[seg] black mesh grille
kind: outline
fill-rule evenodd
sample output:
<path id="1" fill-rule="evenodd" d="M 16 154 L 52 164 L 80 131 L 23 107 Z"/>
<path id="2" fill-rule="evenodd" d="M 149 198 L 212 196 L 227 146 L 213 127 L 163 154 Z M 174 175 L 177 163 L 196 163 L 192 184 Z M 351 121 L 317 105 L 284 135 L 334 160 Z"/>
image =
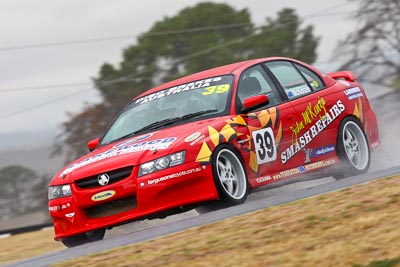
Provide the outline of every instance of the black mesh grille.
<path id="1" fill-rule="evenodd" d="M 84 210 L 87 216 L 92 219 L 105 217 L 117 214 L 136 208 L 137 204 L 136 200 L 136 196 L 131 196 L 129 197 L 112 201 L 91 207 Z"/>
<path id="2" fill-rule="evenodd" d="M 106 173 L 108 174 L 110 179 L 108 184 L 111 184 L 117 182 L 130 176 L 132 172 L 133 166 L 130 166 L 126 167 L 109 171 Z M 100 173 L 95 175 L 76 181 L 77 186 L 81 188 L 94 188 L 102 186 L 98 183 L 98 176 L 102 174 L 103 173 Z"/>

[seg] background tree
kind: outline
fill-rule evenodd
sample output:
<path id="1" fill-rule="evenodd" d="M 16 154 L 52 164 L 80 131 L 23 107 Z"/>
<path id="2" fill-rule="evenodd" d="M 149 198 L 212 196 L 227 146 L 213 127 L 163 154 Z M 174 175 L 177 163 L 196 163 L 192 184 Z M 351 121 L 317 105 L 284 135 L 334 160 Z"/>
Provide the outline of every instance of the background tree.
<path id="1" fill-rule="evenodd" d="M 67 161 L 86 153 L 86 141 L 102 133 L 115 115 L 133 97 L 159 84 L 191 73 L 226 64 L 251 58 L 273 56 L 290 56 L 311 63 L 316 59 L 316 48 L 319 40 L 313 34 L 313 29 L 310 25 L 302 29 L 300 20 L 293 9 L 285 9 L 278 13 L 277 18 L 267 18 L 265 24 L 257 29 L 251 21 L 250 15 L 247 9 L 237 11 L 229 5 L 206 2 L 181 10 L 176 16 L 166 17 L 162 20 L 155 23 L 149 31 L 139 36 L 137 43 L 123 50 L 121 63 L 117 66 L 106 63 L 101 66 L 98 77 L 94 79 L 96 87 L 101 93 L 104 102 L 91 106 L 86 106 L 80 114 L 70 114 L 70 120 L 64 123 L 64 142 L 69 148 L 67 156 Z"/>
<path id="2" fill-rule="evenodd" d="M 359 4 L 358 9 L 352 17 L 357 21 L 357 26 L 344 40 L 340 42 L 336 50 L 336 57 L 340 57 L 346 62 L 339 68 L 357 70 L 360 81 L 361 80 L 377 83 L 390 87 L 396 87 L 400 89 L 400 0 L 356 0 Z"/>
<path id="3" fill-rule="evenodd" d="M 0 214 L 2 219 L 19 215 L 21 215 L 27 212 L 38 211 L 42 211 L 47 212 L 47 186 L 49 178 L 45 176 L 40 176 L 32 170 L 23 166 L 17 165 L 11 165 L 0 169 L 0 180 L 2 185 L 0 188 L 0 207 L 1 205 Z"/>

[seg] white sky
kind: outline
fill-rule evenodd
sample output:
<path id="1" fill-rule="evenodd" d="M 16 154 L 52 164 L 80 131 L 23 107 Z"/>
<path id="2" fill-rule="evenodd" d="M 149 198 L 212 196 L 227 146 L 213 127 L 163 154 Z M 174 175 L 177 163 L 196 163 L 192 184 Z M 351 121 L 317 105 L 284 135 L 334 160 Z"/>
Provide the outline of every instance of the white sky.
<path id="1" fill-rule="evenodd" d="M 99 96 L 90 83 L 91 77 L 95 77 L 101 64 L 105 62 L 116 64 L 120 62 L 122 49 L 135 42 L 135 38 L 128 39 L 61 46 L 51 46 L 33 49 L 5 50 L 5 48 L 28 45 L 100 38 L 118 36 L 135 36 L 146 31 L 156 22 L 167 16 L 172 16 L 185 7 L 193 5 L 203 1 L 191 0 L 179 1 L 157 0 L 153 1 L 119 0 L 112 1 L 106 0 L 1 0 L 0 5 L 0 129 L 0 133 L 31 131 L 60 131 L 62 122 L 67 119 L 66 111 L 79 112 L 86 102 L 91 103 L 99 101 Z M 249 8 L 254 23 L 260 24 L 268 17 L 275 17 L 277 12 L 285 7 L 294 8 L 303 19 L 305 24 L 314 24 L 316 35 L 321 37 L 317 61 L 325 63 L 315 65 L 324 71 L 331 71 L 335 68 L 330 64 L 326 64 L 339 39 L 343 39 L 355 23 L 349 19 L 352 12 L 356 8 L 355 4 L 347 1 L 289 0 L 274 1 L 238 0 L 212 2 L 226 2 L 237 9 Z M 78 87 L 51 88 L 38 90 L 2 91 L 19 88 L 61 84 L 67 83 L 84 83 Z M 322 10 L 325 16 L 308 16 Z M 326 9 L 332 7 L 331 11 Z"/>

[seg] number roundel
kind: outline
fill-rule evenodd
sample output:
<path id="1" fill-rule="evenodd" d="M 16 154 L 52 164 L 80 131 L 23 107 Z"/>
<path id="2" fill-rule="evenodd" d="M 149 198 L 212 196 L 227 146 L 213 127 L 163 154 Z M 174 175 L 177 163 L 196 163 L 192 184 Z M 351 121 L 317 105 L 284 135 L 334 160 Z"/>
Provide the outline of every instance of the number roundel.
<path id="1" fill-rule="evenodd" d="M 257 163 L 260 164 L 273 161 L 276 160 L 277 154 L 275 143 L 275 140 L 272 128 L 268 127 L 270 128 L 266 128 L 255 131 L 252 132 L 252 134 L 254 142 L 257 159 Z"/>

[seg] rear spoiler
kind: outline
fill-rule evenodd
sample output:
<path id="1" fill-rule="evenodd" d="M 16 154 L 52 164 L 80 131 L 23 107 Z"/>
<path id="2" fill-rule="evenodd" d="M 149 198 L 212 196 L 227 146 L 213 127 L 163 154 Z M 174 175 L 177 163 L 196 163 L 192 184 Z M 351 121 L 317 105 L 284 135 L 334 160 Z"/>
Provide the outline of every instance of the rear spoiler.
<path id="1" fill-rule="evenodd" d="M 333 72 L 326 74 L 330 77 L 336 80 L 346 80 L 350 82 L 355 82 L 357 78 L 355 74 L 351 71 L 339 71 L 337 72 Z"/>

